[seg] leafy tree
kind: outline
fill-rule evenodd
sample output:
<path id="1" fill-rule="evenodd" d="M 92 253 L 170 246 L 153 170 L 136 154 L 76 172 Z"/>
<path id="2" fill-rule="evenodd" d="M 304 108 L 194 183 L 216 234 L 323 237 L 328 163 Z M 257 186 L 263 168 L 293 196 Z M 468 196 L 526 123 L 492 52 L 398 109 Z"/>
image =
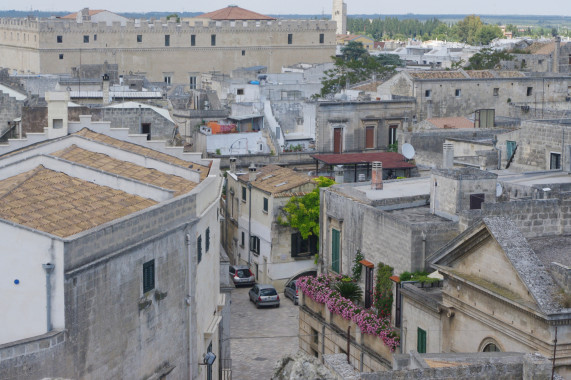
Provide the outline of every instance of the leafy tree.
<path id="1" fill-rule="evenodd" d="M 514 59 L 514 56 L 502 50 L 493 50 L 489 48 L 484 48 L 477 53 L 472 56 L 469 60 L 469 65 L 465 68 L 472 70 L 480 70 L 493 69 L 498 67 L 501 61 L 510 61 Z"/>
<path id="2" fill-rule="evenodd" d="M 392 308 L 393 297 L 392 290 L 392 282 L 390 278 L 393 274 L 393 268 L 380 262 L 377 267 L 376 280 L 374 295 L 374 301 L 373 303 L 377 311 L 380 316 L 390 316 Z"/>
<path id="3" fill-rule="evenodd" d="M 345 61 L 350 61 L 359 60 L 364 58 L 369 55 L 367 50 L 366 50 L 361 42 L 354 41 L 350 41 L 345 45 L 341 48 L 341 52 L 342 56 Z"/>
<path id="4" fill-rule="evenodd" d="M 499 38 L 503 36 L 501 29 L 496 25 L 482 25 L 479 30 L 477 30 L 475 38 L 475 42 L 483 45 L 487 45 L 496 38 Z"/>
<path id="5" fill-rule="evenodd" d="M 314 236 L 319 237 L 319 220 L 320 206 L 319 189 L 323 187 L 330 187 L 335 181 L 325 177 L 320 177 L 316 179 L 317 187 L 309 193 L 301 197 L 292 196 L 283 209 L 285 216 L 285 220 L 278 216 L 278 223 L 297 229 L 300 233 L 303 239 L 307 239 L 310 236 Z"/>
<path id="6" fill-rule="evenodd" d="M 465 42 L 471 45 L 474 45 L 476 41 L 476 35 L 478 31 L 483 25 L 482 21 L 481 21 L 479 16 L 469 15 L 462 20 L 457 23 L 454 28 L 456 33 L 458 37 L 461 42 Z"/>
<path id="7" fill-rule="evenodd" d="M 175 18 L 177 23 L 180 23 L 180 16 L 179 18 L 178 14 L 174 13 L 169 15 L 165 18 L 168 20 L 171 18 Z"/>
<path id="8" fill-rule="evenodd" d="M 386 66 L 390 66 L 401 67 L 405 65 L 405 61 L 401 60 L 399 56 L 395 54 L 383 54 L 375 56 L 375 59 L 381 64 Z"/>

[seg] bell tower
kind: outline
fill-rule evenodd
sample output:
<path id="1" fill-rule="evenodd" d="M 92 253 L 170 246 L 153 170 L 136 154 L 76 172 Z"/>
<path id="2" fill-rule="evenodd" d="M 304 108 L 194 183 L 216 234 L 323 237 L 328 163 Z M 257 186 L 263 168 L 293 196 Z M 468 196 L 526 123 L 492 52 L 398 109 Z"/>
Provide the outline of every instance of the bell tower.
<path id="1" fill-rule="evenodd" d="M 336 21 L 337 27 L 336 34 L 346 34 L 347 30 L 346 28 L 347 18 L 347 5 L 341 0 L 333 0 L 332 17 L 332 21 Z"/>

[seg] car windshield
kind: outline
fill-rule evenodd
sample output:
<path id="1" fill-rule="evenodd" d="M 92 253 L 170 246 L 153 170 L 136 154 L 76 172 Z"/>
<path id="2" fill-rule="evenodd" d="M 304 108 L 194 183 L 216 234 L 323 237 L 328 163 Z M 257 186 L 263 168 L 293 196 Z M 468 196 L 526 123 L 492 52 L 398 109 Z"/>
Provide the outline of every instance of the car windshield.
<path id="1" fill-rule="evenodd" d="M 245 269 L 240 269 L 236 271 L 237 276 L 240 278 L 245 278 L 250 277 L 250 275 L 249 270 Z"/>
<path id="2" fill-rule="evenodd" d="M 263 296 L 273 296 L 277 295 L 277 293 L 275 289 L 261 289 L 260 291 L 260 295 Z"/>

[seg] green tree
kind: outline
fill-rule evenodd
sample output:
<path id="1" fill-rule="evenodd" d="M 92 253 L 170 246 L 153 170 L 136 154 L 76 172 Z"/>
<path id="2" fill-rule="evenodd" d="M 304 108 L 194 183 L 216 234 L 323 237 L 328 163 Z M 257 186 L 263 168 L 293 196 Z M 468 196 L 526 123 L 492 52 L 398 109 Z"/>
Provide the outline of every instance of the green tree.
<path id="1" fill-rule="evenodd" d="M 499 38 L 503 36 L 501 29 L 496 25 L 482 25 L 476 33 L 475 38 L 475 43 L 477 44 L 488 45 L 493 39 Z"/>
<path id="2" fill-rule="evenodd" d="M 328 187 L 336 183 L 332 180 L 325 177 L 320 177 L 316 179 L 317 187 L 309 193 L 301 197 L 292 197 L 283 208 L 285 219 L 278 217 L 278 223 L 297 229 L 300 233 L 303 239 L 307 239 L 310 236 L 314 236 L 319 237 L 319 220 L 320 206 L 319 189 L 323 187 Z"/>
<path id="3" fill-rule="evenodd" d="M 493 69 L 498 67 L 501 61 L 510 61 L 514 59 L 514 56 L 502 50 L 493 50 L 489 48 L 484 48 L 477 53 L 472 56 L 469 60 L 469 64 L 465 69 L 476 70 L 480 70 Z"/>
<path id="4" fill-rule="evenodd" d="M 369 55 L 367 50 L 366 50 L 361 42 L 354 41 L 350 41 L 345 45 L 341 48 L 341 52 L 342 56 L 345 61 L 350 61 L 359 60 L 363 59 Z"/>
<path id="5" fill-rule="evenodd" d="M 460 41 L 470 44 L 470 45 L 474 45 L 476 41 L 476 34 L 483 24 L 479 16 L 469 15 L 455 25 L 455 31 Z"/>
<path id="6" fill-rule="evenodd" d="M 180 23 L 180 16 L 179 18 L 178 14 L 174 13 L 169 15 L 165 18 L 168 20 L 171 18 L 175 18 L 177 23 Z"/>

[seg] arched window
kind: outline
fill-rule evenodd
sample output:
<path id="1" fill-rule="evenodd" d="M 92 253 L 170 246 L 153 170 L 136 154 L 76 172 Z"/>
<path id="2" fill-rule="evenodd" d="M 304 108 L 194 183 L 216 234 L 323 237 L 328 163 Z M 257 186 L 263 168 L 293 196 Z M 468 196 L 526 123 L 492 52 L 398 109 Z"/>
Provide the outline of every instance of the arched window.
<path id="1" fill-rule="evenodd" d="M 496 344 L 492 343 L 489 343 L 484 347 L 483 352 L 501 352 L 501 351 Z"/>
<path id="2" fill-rule="evenodd" d="M 498 342 L 494 339 L 490 337 L 488 337 L 483 340 L 480 345 L 479 351 L 482 352 L 499 352 L 503 351 L 502 348 Z"/>

